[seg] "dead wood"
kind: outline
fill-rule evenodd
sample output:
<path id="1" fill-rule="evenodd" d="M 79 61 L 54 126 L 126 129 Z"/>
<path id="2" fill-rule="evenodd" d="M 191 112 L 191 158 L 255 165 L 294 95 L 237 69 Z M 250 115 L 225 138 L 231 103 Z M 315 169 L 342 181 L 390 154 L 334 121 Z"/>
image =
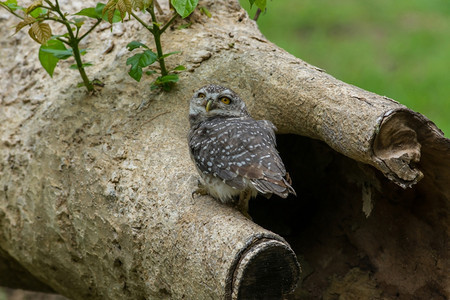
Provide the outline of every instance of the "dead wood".
<path id="1" fill-rule="evenodd" d="M 295 255 L 284 238 L 247 220 L 235 210 L 206 197 L 191 198 L 198 177 L 189 156 L 186 142 L 188 102 L 194 89 L 212 82 L 232 87 L 246 102 L 253 117 L 271 120 L 285 136 L 279 136 L 280 147 L 300 197 L 286 202 L 274 199 L 283 219 L 272 223 L 277 209 L 265 210 L 270 203 L 257 198 L 252 207 L 256 222 L 283 235 L 290 243 L 304 265 L 301 282 L 293 297 L 302 297 L 307 289 L 311 295 L 341 294 L 368 284 L 373 287 L 358 295 L 409 294 L 449 296 L 448 251 L 450 228 L 449 213 L 449 143 L 431 121 L 394 101 L 342 82 L 287 53 L 266 40 L 236 1 L 203 1 L 213 15 L 211 19 L 197 13 L 190 17 L 191 27 L 177 31 L 177 24 L 163 36 L 165 52 L 184 50 L 167 61 L 171 65 L 185 64 L 189 68 L 171 93 L 150 92 L 147 80 L 136 84 L 126 73 L 127 43 L 135 39 L 151 45 L 151 38 L 134 21 L 116 25 L 112 32 L 101 27 L 88 41 L 90 50 L 85 59 L 97 64 L 87 72 L 107 84 L 96 95 L 88 95 L 76 86 L 77 74 L 67 72 L 68 62 L 63 62 L 50 80 L 35 58 L 38 47 L 21 32 L 11 37 L 9 29 L 14 21 L 2 12 L 0 57 L 10 57 L 1 61 L 0 160 L 0 249 L 35 277 L 31 279 L 73 299 L 248 298 L 252 295 L 279 296 L 295 288 L 299 274 Z M 86 1 L 62 3 L 63 6 L 87 6 Z M 414 279 L 406 277 L 415 267 L 420 266 Z M 415 244 L 418 248 L 417 256 L 407 252 Z"/>

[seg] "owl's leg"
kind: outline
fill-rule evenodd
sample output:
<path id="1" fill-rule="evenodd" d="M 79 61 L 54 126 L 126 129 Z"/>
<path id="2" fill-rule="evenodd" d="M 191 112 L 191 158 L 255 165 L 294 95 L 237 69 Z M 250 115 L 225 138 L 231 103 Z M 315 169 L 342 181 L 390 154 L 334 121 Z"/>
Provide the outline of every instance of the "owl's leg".
<path id="1" fill-rule="evenodd" d="M 199 196 L 209 195 L 209 194 L 205 186 L 198 180 L 198 185 L 197 189 L 192 192 L 192 197 L 193 199 L 195 195 L 201 195 Z"/>
<path id="2" fill-rule="evenodd" d="M 252 217 L 248 214 L 249 201 L 251 197 L 251 193 L 249 190 L 245 190 L 239 194 L 239 201 L 237 207 L 240 212 L 247 218 L 252 221 Z"/>

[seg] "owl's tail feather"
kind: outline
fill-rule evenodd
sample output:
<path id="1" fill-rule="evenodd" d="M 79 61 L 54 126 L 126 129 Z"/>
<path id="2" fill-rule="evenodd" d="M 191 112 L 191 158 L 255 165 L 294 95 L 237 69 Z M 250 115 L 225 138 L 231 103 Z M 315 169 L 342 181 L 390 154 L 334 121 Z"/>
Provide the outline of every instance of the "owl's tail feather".
<path id="1" fill-rule="evenodd" d="M 290 193 L 296 196 L 296 192 L 295 191 L 286 179 L 282 178 L 282 180 L 277 180 L 269 179 L 269 178 L 266 180 L 262 179 L 258 180 L 253 180 L 251 181 L 256 189 L 262 194 L 264 195 L 271 194 L 275 194 L 285 199 L 288 195 Z"/>
<path id="2" fill-rule="evenodd" d="M 291 182 L 286 181 L 283 177 L 283 180 L 287 186 L 288 191 L 295 196 L 297 196 L 296 192 L 295 191 L 291 185 Z"/>
<path id="3" fill-rule="evenodd" d="M 295 191 L 292 186 L 292 180 L 290 176 L 289 172 L 286 172 L 285 178 L 283 178 L 284 183 L 287 185 L 289 192 L 290 193 L 294 195 L 294 196 L 298 196 L 297 195 Z"/>

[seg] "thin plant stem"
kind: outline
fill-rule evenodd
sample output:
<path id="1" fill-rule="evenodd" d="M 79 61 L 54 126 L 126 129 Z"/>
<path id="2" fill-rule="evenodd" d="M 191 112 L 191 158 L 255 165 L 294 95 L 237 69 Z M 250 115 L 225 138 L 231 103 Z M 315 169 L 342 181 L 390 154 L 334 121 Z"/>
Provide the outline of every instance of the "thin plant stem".
<path id="1" fill-rule="evenodd" d="M 162 10 L 160 5 L 159 4 L 157 0 L 153 0 L 153 2 L 158 12 L 158 13 L 162 15 L 163 14 L 163 10 Z"/>
<path id="2" fill-rule="evenodd" d="M 55 0 L 57 10 L 60 11 L 60 8 L 58 0 Z M 47 1 L 46 0 L 46 2 L 47 2 Z"/>
<path id="3" fill-rule="evenodd" d="M 78 38 L 80 42 L 83 39 L 93 30 L 101 23 L 102 19 L 98 19 L 96 23 L 86 32 L 80 37 Z"/>
<path id="4" fill-rule="evenodd" d="M 75 35 L 76 39 L 78 39 L 79 31 L 80 31 L 80 27 L 78 26 L 76 26 L 76 30 Z"/>
<path id="5" fill-rule="evenodd" d="M 49 17 L 45 19 L 48 20 L 52 20 L 52 21 L 60 23 L 64 25 L 66 24 L 66 22 L 60 19 L 53 17 Z"/>
<path id="6" fill-rule="evenodd" d="M 16 13 L 8 7 L 2 3 L 0 3 L 0 6 L 5 8 L 7 10 L 12 14 L 17 17 L 23 20 L 25 18 Z"/>
<path id="7" fill-rule="evenodd" d="M 64 39 L 60 37 L 59 37 L 56 39 L 64 43 L 65 44 L 70 46 L 69 41 Z"/>
<path id="8" fill-rule="evenodd" d="M 79 48 L 79 43 L 81 39 L 77 38 L 72 30 L 70 22 L 61 11 L 59 7 L 59 4 L 57 0 L 55 0 L 55 6 L 50 1 L 46 0 L 44 1 L 49 4 L 52 8 L 61 18 L 63 22 L 62 23 L 66 26 L 69 36 L 68 40 L 68 44 L 72 49 L 74 58 L 76 62 L 77 68 L 79 72 L 85 86 L 89 92 L 93 91 L 94 89 L 93 85 L 89 80 L 84 69 Z M 78 30 L 77 33 L 78 35 Z"/>
<path id="9" fill-rule="evenodd" d="M 73 53 L 77 66 L 79 72 L 84 84 L 89 92 L 94 90 L 92 83 L 89 80 L 84 69 L 82 62 L 81 56 L 78 45 L 79 41 L 78 39 L 72 38 L 70 40 L 69 38 L 70 44 L 71 48 L 72 46 Z M 73 32 L 70 32 L 69 35 L 73 36 Z"/>
<path id="10" fill-rule="evenodd" d="M 53 4 L 52 2 L 48 0 L 44 0 L 45 2 L 46 3 L 50 6 L 51 10 L 58 11 L 59 9 L 59 5 L 57 6 L 53 5 Z M 58 2 L 56 1 L 55 1 L 56 3 Z"/>
<path id="11" fill-rule="evenodd" d="M 160 64 L 161 71 L 161 75 L 164 76 L 168 74 L 168 72 L 165 66 L 165 62 L 163 57 L 163 53 L 161 44 L 159 28 L 158 27 L 155 33 L 157 33 L 154 35 L 157 52 L 159 64 Z"/>
<path id="12" fill-rule="evenodd" d="M 153 27 L 150 26 L 136 15 L 134 12 L 131 12 L 131 15 L 143 26 L 153 34 Z"/>
<path id="13" fill-rule="evenodd" d="M 162 49 L 160 36 L 162 32 L 158 24 L 156 16 L 154 10 L 154 5 L 152 4 L 147 10 L 151 15 L 153 23 L 153 32 L 157 53 L 158 61 L 160 65 L 161 73 L 162 76 L 166 76 L 168 73 L 167 68 L 166 70 L 165 62 L 163 57 L 163 53 Z"/>
<path id="14" fill-rule="evenodd" d="M 261 9 L 259 8 L 258 8 L 253 19 L 255 21 L 257 21 L 261 13 Z"/>
<path id="15" fill-rule="evenodd" d="M 160 33 L 162 34 L 178 16 L 178 15 L 179 14 L 175 13 L 174 14 L 168 22 L 161 28 Z"/>

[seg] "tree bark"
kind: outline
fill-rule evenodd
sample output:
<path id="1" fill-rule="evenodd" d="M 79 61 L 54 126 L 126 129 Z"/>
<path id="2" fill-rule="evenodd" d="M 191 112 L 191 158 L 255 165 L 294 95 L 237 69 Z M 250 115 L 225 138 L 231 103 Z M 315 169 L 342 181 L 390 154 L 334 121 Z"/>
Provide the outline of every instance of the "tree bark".
<path id="1" fill-rule="evenodd" d="M 41 291 L 49 293 L 55 292 L 52 289 L 42 282 L 38 280 L 26 269 L 12 257 L 6 252 L 0 248 L 0 282 L 2 286 L 6 286 L 11 288 L 15 288 L 31 290 Z"/>
<path id="2" fill-rule="evenodd" d="M 84 59 L 95 63 L 88 73 L 106 84 L 93 96 L 76 87 L 77 74 L 67 69 L 71 62 L 61 62 L 51 80 L 37 62 L 37 47 L 22 31 L 11 37 L 10 27 L 17 21 L 3 12 L 0 16 L 1 56 L 12 58 L 0 61 L 1 119 L 0 186 L 0 250 L 1 257 L 19 263 L 30 274 L 24 287 L 52 290 L 74 299 L 242 299 L 280 296 L 292 291 L 297 284 L 300 270 L 294 252 L 284 238 L 248 220 L 234 209 L 220 204 L 207 196 L 192 198 L 198 178 L 187 148 L 188 104 L 193 91 L 206 84 L 213 83 L 229 86 L 242 96 L 254 118 L 271 120 L 281 133 L 299 135 L 323 141 L 334 150 L 355 161 L 375 168 L 402 188 L 413 187 L 423 178 L 425 183 L 420 190 L 424 201 L 435 195 L 436 214 L 442 217 L 436 224 L 446 245 L 440 246 L 435 268 L 427 261 L 427 265 L 441 281 L 435 287 L 443 295 L 450 296 L 447 249 L 450 232 L 449 211 L 450 143 L 432 122 L 391 99 L 371 93 L 337 80 L 323 71 L 296 58 L 266 40 L 236 1 L 206 1 L 201 3 L 213 14 L 211 19 L 197 12 L 175 25 L 162 36 L 164 52 L 183 50 L 182 54 L 168 57 L 169 68 L 183 63 L 188 69 L 171 92 L 150 92 L 149 77 L 138 83 L 128 77 L 125 62 L 130 55 L 124 46 L 133 39 L 151 45 L 153 40 L 137 23 L 128 21 L 115 25 L 112 31 L 104 24 L 85 41 L 89 50 Z M 383 266 L 380 259 L 355 236 L 355 241 L 376 266 Z M 66 10 L 71 12 L 94 3 L 90 1 L 61 3 Z M 383 188 L 390 183 L 373 180 L 375 187 L 387 198 Z M 393 284 L 403 291 L 412 286 L 394 280 Z M 188 29 L 177 29 L 179 24 L 192 22 Z M 0 285 L 11 285 L 0 276 Z M 382 271 L 377 278 L 386 281 Z M 164 10 L 169 18 L 169 8 L 162 6 Z"/>

